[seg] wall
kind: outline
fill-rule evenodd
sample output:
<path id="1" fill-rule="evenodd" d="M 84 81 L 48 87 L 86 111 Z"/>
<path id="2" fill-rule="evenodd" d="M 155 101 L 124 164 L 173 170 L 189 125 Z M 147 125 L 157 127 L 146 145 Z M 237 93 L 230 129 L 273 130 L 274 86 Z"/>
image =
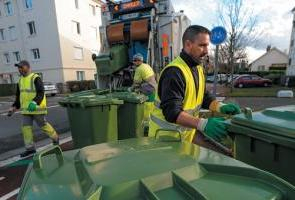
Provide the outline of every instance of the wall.
<path id="1" fill-rule="evenodd" d="M 55 76 L 60 73 L 52 73 L 52 70 L 58 70 L 62 68 L 61 60 L 56 18 L 55 11 L 54 2 L 50 0 L 33 1 L 33 8 L 28 10 L 24 8 L 24 0 L 13 0 L 13 8 L 14 12 L 13 16 L 5 16 L 0 17 L 0 28 L 2 27 L 6 29 L 10 26 L 16 26 L 17 39 L 13 41 L 0 42 L 0 54 L 1 58 L 0 65 L 0 73 L 16 73 L 17 69 L 13 66 L 16 61 L 13 57 L 12 52 L 15 51 L 20 51 L 20 58 L 28 60 L 31 64 L 32 70 L 35 71 L 42 72 L 44 79 L 51 81 L 63 81 L 63 76 Z M 36 29 L 36 35 L 30 37 L 27 22 L 29 22 L 34 20 Z M 40 60 L 33 60 L 31 50 L 34 48 L 39 48 L 40 54 Z M 9 52 L 12 60 L 11 64 L 5 64 L 3 58 L 3 52 Z M 0 0 L 0 6 L 3 10 L 3 0 Z"/>
<path id="2" fill-rule="evenodd" d="M 91 0 L 79 0 L 79 9 L 75 8 L 75 0 L 69 0 L 65 1 L 55 0 L 57 16 L 59 36 L 61 48 L 62 56 L 62 62 L 64 73 L 65 81 L 72 80 L 77 80 L 76 71 L 85 71 L 86 79 L 94 79 L 94 75 L 96 72 L 96 68 L 95 63 L 91 60 L 92 51 L 99 52 L 100 47 L 99 28 L 101 24 L 101 16 L 100 7 L 96 7 L 96 14 L 97 15 L 93 16 L 89 8 L 89 4 L 99 6 L 95 1 Z M 82 47 L 84 56 L 82 60 L 76 60 L 74 57 L 74 47 Z M 80 23 L 81 35 L 78 35 L 73 32 L 72 21 L 76 21 Z M 92 38 L 91 27 L 97 27 L 97 38 Z"/>

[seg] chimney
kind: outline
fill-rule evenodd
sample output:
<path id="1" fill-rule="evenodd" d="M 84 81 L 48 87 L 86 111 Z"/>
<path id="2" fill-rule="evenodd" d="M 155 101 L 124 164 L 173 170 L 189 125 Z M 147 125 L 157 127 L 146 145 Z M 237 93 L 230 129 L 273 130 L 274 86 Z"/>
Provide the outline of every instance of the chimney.
<path id="1" fill-rule="evenodd" d="M 266 50 L 268 53 L 271 49 L 271 45 L 268 45 L 266 49 Z"/>

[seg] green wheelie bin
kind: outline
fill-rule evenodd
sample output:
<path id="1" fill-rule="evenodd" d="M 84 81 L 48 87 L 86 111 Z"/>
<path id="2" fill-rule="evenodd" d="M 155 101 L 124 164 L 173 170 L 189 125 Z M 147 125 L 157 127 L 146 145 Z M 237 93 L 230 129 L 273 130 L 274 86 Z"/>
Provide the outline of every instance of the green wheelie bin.
<path id="1" fill-rule="evenodd" d="M 130 138 L 143 137 L 144 135 L 144 104 L 147 99 L 145 95 L 132 92 L 114 92 L 107 95 L 111 98 L 119 99 L 124 101 L 124 104 L 119 107 L 118 110 L 118 139 L 126 139 Z"/>
<path id="2" fill-rule="evenodd" d="M 94 145 L 66 152 L 62 152 L 59 146 L 54 146 L 39 152 L 34 156 L 33 161 L 28 168 L 18 195 L 18 199 L 43 200 L 61 199 L 82 200 L 183 200 L 191 199 L 210 200 L 295 200 L 295 187 L 276 176 L 245 164 L 234 159 L 190 143 L 160 141 L 153 138 L 142 137 Z"/>
<path id="3" fill-rule="evenodd" d="M 277 175 L 294 185 L 295 185 L 295 109 L 295 105 L 287 106 L 271 108 L 266 109 L 262 111 L 252 113 L 250 109 L 246 109 L 244 113 L 234 116 L 231 120 L 229 126 L 229 130 L 234 136 L 234 150 L 235 158 L 249 164 Z"/>
<path id="4" fill-rule="evenodd" d="M 94 144 L 117 140 L 118 136 L 117 111 L 119 105 L 123 104 L 123 101 L 116 99 L 104 96 L 99 96 L 92 95 L 88 96 L 81 96 L 69 97 L 59 102 L 60 105 L 67 108 L 68 118 L 69 119 L 72 136 L 75 148 L 82 148 L 82 147 Z"/>

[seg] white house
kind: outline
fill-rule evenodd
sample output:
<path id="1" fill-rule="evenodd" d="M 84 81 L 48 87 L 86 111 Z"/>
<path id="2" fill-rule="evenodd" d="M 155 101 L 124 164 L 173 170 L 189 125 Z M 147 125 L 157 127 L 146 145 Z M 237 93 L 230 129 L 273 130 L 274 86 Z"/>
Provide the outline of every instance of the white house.
<path id="1" fill-rule="evenodd" d="M 295 76 L 295 47 L 294 43 L 295 37 L 295 6 L 292 11 L 293 12 L 293 16 L 292 29 L 290 42 L 289 55 L 288 65 L 286 73 L 287 76 Z"/>
<path id="2" fill-rule="evenodd" d="M 18 81 L 18 74 L 14 64 L 24 59 L 30 62 L 34 72 L 40 73 L 44 80 L 56 83 L 71 80 L 93 79 L 96 72 L 95 64 L 91 58 L 92 53 L 98 53 L 100 48 L 99 26 L 101 25 L 101 5 L 99 0 L 0 0 L 0 83 L 9 83 Z"/>
<path id="3" fill-rule="evenodd" d="M 272 47 L 268 46 L 267 49 L 266 53 L 265 53 L 250 64 L 250 70 L 253 71 L 260 71 L 279 70 L 286 70 L 287 65 L 288 61 L 288 55 L 275 47 L 271 48 Z"/>

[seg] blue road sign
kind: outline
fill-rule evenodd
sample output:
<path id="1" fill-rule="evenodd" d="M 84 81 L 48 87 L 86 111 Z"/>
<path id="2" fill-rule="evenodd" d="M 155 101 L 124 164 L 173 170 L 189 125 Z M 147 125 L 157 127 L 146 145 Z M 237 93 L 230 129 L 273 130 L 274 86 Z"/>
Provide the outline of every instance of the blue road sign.
<path id="1" fill-rule="evenodd" d="M 227 34 L 227 32 L 224 27 L 220 26 L 216 26 L 218 27 L 214 27 L 211 31 L 211 34 L 210 39 L 211 43 L 215 45 L 218 45 L 222 43 L 226 40 Z"/>

